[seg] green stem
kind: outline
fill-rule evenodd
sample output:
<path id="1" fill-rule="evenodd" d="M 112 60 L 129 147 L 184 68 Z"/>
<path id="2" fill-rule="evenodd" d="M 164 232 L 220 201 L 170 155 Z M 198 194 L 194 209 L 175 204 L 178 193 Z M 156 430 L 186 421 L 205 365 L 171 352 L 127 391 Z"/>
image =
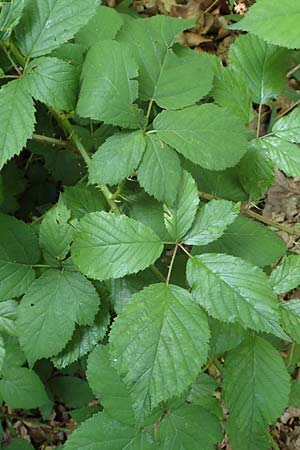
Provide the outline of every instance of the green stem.
<path id="1" fill-rule="evenodd" d="M 32 136 L 32 139 L 43 144 L 48 144 L 54 146 L 62 147 L 66 147 L 70 144 L 67 141 L 50 137 L 43 135 L 35 134 L 35 132 Z"/>
<path id="2" fill-rule="evenodd" d="M 154 274 L 160 281 L 164 282 L 166 281 L 165 278 L 158 268 L 153 264 L 150 267 L 150 269 Z"/>
<path id="3" fill-rule="evenodd" d="M 178 245 L 181 249 L 189 258 L 193 258 L 193 257 L 186 249 L 182 244 L 178 244 Z"/>
<path id="4" fill-rule="evenodd" d="M 148 120 L 149 120 L 149 119 L 151 112 L 152 106 L 154 101 L 153 97 L 149 102 L 149 103 L 146 116 Z"/>
<path id="5" fill-rule="evenodd" d="M 259 138 L 260 134 L 261 123 L 262 113 L 262 103 L 259 104 L 258 115 L 258 119 L 257 128 L 256 137 Z"/>
<path id="6" fill-rule="evenodd" d="M 248 209 L 243 209 L 242 207 L 241 212 L 242 214 L 248 217 L 256 220 L 264 224 L 285 232 L 288 234 L 300 237 L 300 230 L 280 224 L 266 217 L 252 211 Z M 198 192 L 199 197 L 206 200 L 211 200 L 215 199 L 219 200 L 223 200 L 223 199 L 215 195 L 203 192 Z"/>
<path id="7" fill-rule="evenodd" d="M 170 282 L 171 275 L 172 271 L 176 256 L 178 249 L 178 245 L 176 242 L 176 244 L 173 251 L 172 256 L 170 263 L 166 280 L 166 284 L 169 284 Z"/>
<path id="8" fill-rule="evenodd" d="M 204 10 L 203 14 L 207 13 L 220 1 L 218 0 L 214 0 L 210 6 L 209 6 Z"/>
<path id="9" fill-rule="evenodd" d="M 10 62 L 20 77 L 22 74 L 17 65 L 13 59 L 10 54 L 10 52 L 6 45 L 2 44 L 1 45 L 1 46 Z"/>
<path id="10" fill-rule="evenodd" d="M 120 182 L 115 192 L 114 192 L 112 196 L 112 200 L 116 200 L 122 193 L 127 181 L 126 177 L 125 179 Z"/>

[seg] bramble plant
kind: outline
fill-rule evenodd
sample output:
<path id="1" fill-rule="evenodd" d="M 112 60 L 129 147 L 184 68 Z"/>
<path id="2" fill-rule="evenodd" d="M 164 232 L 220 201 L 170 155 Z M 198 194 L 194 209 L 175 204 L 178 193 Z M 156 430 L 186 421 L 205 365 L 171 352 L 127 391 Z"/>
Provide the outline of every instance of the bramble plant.
<path id="1" fill-rule="evenodd" d="M 264 450 L 277 448 L 268 429 L 289 405 L 300 404 L 299 380 L 292 380 L 300 355 L 300 299 L 283 301 L 281 296 L 300 285 L 300 255 L 288 253 L 285 243 L 268 225 L 299 237 L 300 231 L 275 222 L 251 210 L 274 182 L 275 167 L 288 176 L 300 176 L 300 111 L 296 107 L 278 117 L 274 108 L 266 133 L 262 126 L 262 109 L 281 93 L 299 98 L 285 83 L 293 61 L 299 62 L 299 46 L 300 7 L 297 1 L 281 0 L 275 8 L 272 0 L 260 0 L 231 28 L 250 32 L 238 35 L 229 50 L 229 64 L 225 68 L 216 56 L 197 52 L 178 44 L 178 35 L 194 26 L 196 21 L 160 16 L 141 18 L 123 3 L 113 10 L 94 0 L 16 0 L 1 3 L 0 28 L 0 212 L 0 397 L 12 409 L 39 408 L 43 419 L 49 418 L 55 399 L 63 401 L 79 426 L 64 444 L 63 450 L 212 450 L 227 434 L 232 450 Z M 225 427 L 223 405 L 228 409 Z"/>

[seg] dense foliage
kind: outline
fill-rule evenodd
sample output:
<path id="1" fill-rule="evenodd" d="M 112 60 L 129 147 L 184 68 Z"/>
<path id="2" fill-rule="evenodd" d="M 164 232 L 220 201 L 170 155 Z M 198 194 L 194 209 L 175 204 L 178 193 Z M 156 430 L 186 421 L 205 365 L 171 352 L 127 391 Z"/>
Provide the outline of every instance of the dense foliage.
<path id="1" fill-rule="evenodd" d="M 212 450 L 226 432 L 233 450 L 266 450 L 273 445 L 268 427 L 275 422 L 299 390 L 299 381 L 291 380 L 300 352 L 300 299 L 287 300 L 283 295 L 300 285 L 300 255 L 289 255 L 281 237 L 256 221 L 268 221 L 252 210 L 272 184 L 276 167 L 289 176 L 300 176 L 300 111 L 296 108 L 278 118 L 273 114 L 266 134 L 261 129 L 262 107 L 287 90 L 286 75 L 293 61 L 299 62 L 299 30 L 300 7 L 296 0 L 281 0 L 275 9 L 272 0 L 260 0 L 231 28 L 250 32 L 238 35 L 230 49 L 228 66 L 224 67 L 216 56 L 194 51 L 177 43 L 179 34 L 195 25 L 194 21 L 163 16 L 140 18 L 123 3 L 114 10 L 94 0 L 14 0 L 1 4 L 0 25 L 0 301 L 0 397 L 11 409 L 38 409 L 45 420 L 50 416 L 55 398 L 65 403 L 79 426 L 63 446 L 64 450 Z M 222 405 L 229 410 L 224 430 Z"/>

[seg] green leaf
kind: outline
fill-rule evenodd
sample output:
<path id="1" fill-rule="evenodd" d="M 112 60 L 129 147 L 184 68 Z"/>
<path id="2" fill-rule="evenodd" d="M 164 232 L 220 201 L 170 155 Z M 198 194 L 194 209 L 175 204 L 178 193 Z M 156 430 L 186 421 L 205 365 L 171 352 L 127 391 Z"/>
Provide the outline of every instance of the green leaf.
<path id="1" fill-rule="evenodd" d="M 40 227 L 39 242 L 41 247 L 46 255 L 49 254 L 53 257 L 63 261 L 69 251 L 72 238 L 72 229 L 68 222 L 71 216 L 70 212 L 64 204 L 64 203 L 61 197 L 57 204 L 48 211 L 45 216 Z"/>
<path id="2" fill-rule="evenodd" d="M 297 30 L 300 25 L 300 5 L 296 2 L 292 2 L 289 0 L 281 0 L 274 9 L 274 2 L 271 0 L 261 0 L 251 7 L 249 11 L 243 19 L 236 24 L 231 26 L 231 29 L 239 29 L 253 33 L 257 35 L 261 38 L 273 44 L 287 47 L 292 49 L 300 47 L 300 38 Z"/>
<path id="3" fill-rule="evenodd" d="M 208 350 L 209 331 L 206 316 L 192 300 L 190 294 L 185 290 L 177 286 L 160 283 L 149 286 L 142 291 L 132 296 L 130 301 L 115 320 L 110 335 L 110 348 L 113 358 L 113 362 L 131 392 L 137 416 L 142 417 L 149 414 L 162 400 L 166 400 L 175 395 L 179 395 L 194 381 L 201 366 L 206 361 Z"/>
<path id="4" fill-rule="evenodd" d="M 31 96 L 25 91 L 22 80 L 14 80 L 3 86 L 0 91 L 0 170 L 6 162 L 14 156 L 19 154 L 29 138 L 31 138 L 34 129 L 35 119 L 35 110 Z"/>
<path id="5" fill-rule="evenodd" d="M 230 66 L 243 77 L 251 92 L 252 100 L 257 103 L 261 103 L 265 104 L 283 90 L 286 84 L 286 73 L 290 59 L 290 53 L 285 49 L 274 46 L 267 43 L 253 35 L 244 35 L 237 38 L 231 47 L 229 56 L 230 62 Z"/>
<path id="6" fill-rule="evenodd" d="M 88 51 L 83 68 L 81 88 L 77 107 L 77 111 L 80 116 L 102 121 L 108 124 L 120 126 L 126 128 L 139 128 L 143 122 L 143 116 L 142 112 L 134 102 L 138 96 L 138 85 L 135 79 L 137 76 L 137 66 L 130 54 L 129 50 L 123 49 L 117 41 L 110 40 L 98 42 Z"/>
<path id="7" fill-rule="evenodd" d="M 76 34 L 78 30 L 82 27 L 92 18 L 96 11 L 96 0 L 85 0 L 84 9 L 81 0 L 74 0 L 71 5 L 69 0 L 27 0 L 23 14 L 20 22 L 15 30 L 16 42 L 24 56 L 32 58 L 50 53 L 53 50 L 69 40 Z"/>
<path id="8" fill-rule="evenodd" d="M 176 241 L 182 238 L 191 226 L 194 220 L 199 202 L 198 191 L 195 181 L 191 175 L 183 169 L 179 189 L 177 195 L 176 201 L 173 207 L 164 206 L 164 213 L 165 225 L 171 237 Z"/>
<path id="9" fill-rule="evenodd" d="M 72 247 L 72 255 L 74 262 L 85 275 L 91 278 L 102 280 L 121 277 L 127 274 L 134 273 L 144 269 L 153 263 L 162 253 L 163 247 L 157 235 L 148 227 L 134 220 L 123 215 L 117 216 L 111 213 L 100 212 L 88 214 L 81 219 L 76 233 Z"/>
<path id="10" fill-rule="evenodd" d="M 256 449 L 265 450 L 269 450 L 271 444 L 270 440 L 270 436 L 265 429 L 261 430 L 255 434 L 252 430 L 247 431 L 238 429 L 237 425 L 229 419 L 226 425 L 226 433 L 229 439 L 230 444 L 233 450 L 258 450 Z"/>
<path id="11" fill-rule="evenodd" d="M 34 450 L 34 448 L 27 440 L 23 439 L 19 439 L 15 438 L 17 439 L 13 439 L 10 441 L 10 445 L 6 448 L 8 448 L 8 450 Z"/>
<path id="12" fill-rule="evenodd" d="M 256 139 L 252 141 L 246 154 L 242 159 L 238 166 L 240 181 L 246 191 L 251 195 L 254 200 L 259 200 L 267 190 L 274 182 L 275 172 L 274 164 L 273 163 L 268 156 L 262 139 Z"/>
<path id="13" fill-rule="evenodd" d="M 283 327 L 287 333 L 291 336 L 294 341 L 300 344 L 300 300 L 296 299 L 286 301 L 280 303 L 281 320 Z"/>
<path id="14" fill-rule="evenodd" d="M 230 67 L 223 70 L 220 77 L 215 82 L 212 94 L 216 101 L 219 105 L 227 108 L 231 113 L 239 118 L 243 123 L 248 124 L 253 118 L 253 111 L 251 95 L 248 86 L 243 78 L 241 77 L 239 72 L 237 72 Z"/>
<path id="15" fill-rule="evenodd" d="M 16 408 L 29 409 L 38 407 L 49 402 L 49 400 L 44 387 L 40 379 L 34 371 L 23 367 L 14 367 L 6 369 L 2 379 L 0 381 L 0 393 L 6 403 L 12 408 Z"/>
<path id="16" fill-rule="evenodd" d="M 229 351 L 236 347 L 242 342 L 244 338 L 248 336 L 248 332 L 244 329 L 237 323 L 231 323 L 221 322 L 217 320 L 210 318 L 209 323 L 210 328 L 211 332 L 210 353 L 213 357 L 219 358 Z"/>
<path id="17" fill-rule="evenodd" d="M 79 426 L 78 430 L 75 430 L 67 441 L 64 446 L 64 450 L 134 450 L 137 448 L 132 445 L 135 438 L 135 433 L 134 428 L 113 419 L 104 413 L 100 413 L 94 415 L 89 419 Z"/>
<path id="18" fill-rule="evenodd" d="M 51 57 L 41 57 L 30 62 L 27 68 L 23 81 L 25 87 L 32 96 L 37 100 L 51 107 L 57 111 L 71 111 L 75 109 L 77 99 L 78 81 L 79 76 L 76 67 L 60 59 Z"/>
<path id="19" fill-rule="evenodd" d="M 3 2 L 1 6 L 2 6 L 0 17 L 0 41 L 8 40 L 11 34 L 16 26 L 19 22 L 23 11 L 24 5 L 24 0 L 11 0 L 11 2 Z"/>
<path id="20" fill-rule="evenodd" d="M 223 414 L 220 402 L 217 398 L 213 396 L 214 392 L 219 388 L 219 384 L 211 377 L 205 373 L 201 373 L 198 377 L 196 381 L 192 384 L 190 393 L 187 400 L 193 404 L 191 405 L 198 405 L 209 411 L 211 413 L 215 415 L 220 419 L 222 418 Z"/>
<path id="21" fill-rule="evenodd" d="M 291 255 L 284 259 L 284 261 L 273 270 L 270 277 L 270 281 L 272 286 L 274 290 L 277 294 L 281 294 L 289 291 L 297 287 L 300 283 L 300 255 Z"/>
<path id="22" fill-rule="evenodd" d="M 240 204 L 235 204 L 226 200 L 212 200 L 200 208 L 197 214 L 192 227 L 184 237 L 183 242 L 188 245 L 205 245 L 219 238 L 224 232 L 229 225 L 233 223 L 238 216 L 240 211 Z"/>
<path id="23" fill-rule="evenodd" d="M 176 152 L 157 138 L 156 136 L 146 135 L 146 148 L 140 165 L 137 172 L 138 181 L 147 193 L 154 196 L 158 200 L 170 205 L 174 204 L 180 184 L 182 171 L 181 170 L 180 161 Z"/>
<path id="24" fill-rule="evenodd" d="M 87 376 L 88 382 L 91 388 L 103 407 L 106 413 L 114 419 L 126 424 L 131 425 L 135 425 L 135 420 L 133 412 L 132 401 L 129 395 L 127 388 L 121 380 L 113 365 L 110 360 L 108 351 L 106 346 L 100 345 L 89 355 L 87 371 Z"/>
<path id="25" fill-rule="evenodd" d="M 248 435 L 262 431 L 280 415 L 288 403 L 290 388 L 290 384 L 289 375 L 279 354 L 271 344 L 259 337 L 255 336 L 247 338 L 238 348 L 231 351 L 225 360 L 225 365 L 223 373 L 224 400 L 230 409 L 230 421 L 239 429 Z"/>
<path id="26" fill-rule="evenodd" d="M 287 248 L 283 240 L 277 234 L 266 227 L 243 216 L 238 216 L 234 222 L 226 229 L 221 237 L 216 241 L 206 246 L 193 248 L 193 254 L 206 253 L 224 253 L 241 258 L 257 266 L 262 267 L 273 264 L 286 253 Z"/>
<path id="27" fill-rule="evenodd" d="M 279 169 L 283 171 L 286 175 L 296 177 L 300 176 L 300 150 L 298 146 L 276 137 L 267 137 L 260 140 L 260 148 L 263 149 L 270 159 Z"/>
<path id="28" fill-rule="evenodd" d="M 14 336 L 10 336 L 4 335 L 5 355 L 5 359 L 2 368 L 2 373 L 4 373 L 7 369 L 11 369 L 13 367 L 20 367 L 26 362 L 26 358 L 22 350 L 21 350 L 18 338 Z"/>
<path id="29" fill-rule="evenodd" d="M 79 219 L 86 214 L 91 212 L 100 211 L 104 209 L 106 205 L 104 199 L 99 190 L 91 186 L 85 186 L 80 184 L 75 186 L 68 186 L 64 188 L 64 192 L 62 195 L 65 203 L 67 207 L 71 212 L 72 217 Z"/>
<path id="30" fill-rule="evenodd" d="M 16 334 L 16 326 L 15 324 L 17 307 L 18 303 L 15 301 L 11 300 L 7 300 L 7 301 L 0 302 L 0 332 L 2 333 L 6 333 L 13 336 Z"/>
<path id="31" fill-rule="evenodd" d="M 246 151 L 247 139 L 246 129 L 238 119 L 225 109 L 212 104 L 207 104 L 199 106 L 192 106 L 181 111 L 164 111 L 157 116 L 154 122 L 154 126 L 157 131 L 158 137 L 194 163 L 198 164 L 205 168 L 212 170 L 221 170 L 234 165 L 239 161 Z"/>
<path id="32" fill-rule="evenodd" d="M 110 318 L 107 304 L 101 304 L 99 313 L 96 315 L 94 323 L 90 326 L 86 326 L 76 327 L 71 340 L 67 344 L 65 348 L 59 354 L 52 358 L 53 363 L 58 369 L 62 369 L 80 359 L 91 351 L 99 341 L 103 339 L 107 331 L 108 326 L 110 322 Z"/>
<path id="33" fill-rule="evenodd" d="M 107 139 L 104 144 L 101 145 L 93 156 L 89 168 L 89 182 L 96 184 L 106 184 L 113 185 L 128 177 L 138 166 L 145 150 L 146 143 L 144 135 L 141 131 L 134 131 L 115 134 Z"/>
<path id="34" fill-rule="evenodd" d="M 279 315 L 279 308 L 277 300 L 268 281 L 268 277 L 262 270 L 239 258 L 222 254 L 204 254 L 193 257 L 189 260 L 187 266 L 187 278 L 189 283 L 192 288 L 195 300 L 213 317 L 221 321 L 228 322 L 237 322 L 245 328 L 249 328 L 259 331 L 265 331 L 283 337 L 285 334 L 278 325 Z"/>
<path id="35" fill-rule="evenodd" d="M 296 408 L 299 408 L 300 406 L 300 380 L 292 380 L 291 383 L 291 388 L 289 404 L 290 405 Z"/>
<path id="36" fill-rule="evenodd" d="M 85 405 L 94 400 L 93 394 L 87 382 L 81 378 L 70 376 L 57 376 L 48 381 L 48 385 L 53 395 L 60 399 L 68 406 L 72 408 L 78 408 Z"/>
<path id="37" fill-rule="evenodd" d="M 142 100 L 156 99 L 157 96 L 156 91 L 162 81 L 162 100 L 166 84 L 165 66 L 168 60 L 177 60 L 176 56 L 169 50 L 175 42 L 177 35 L 185 29 L 193 26 L 195 21 L 189 20 L 177 19 L 162 15 L 158 15 L 151 18 L 145 19 L 138 19 L 125 24 L 118 35 L 118 40 L 122 45 L 123 49 L 129 47 L 139 67 L 139 84 L 140 96 Z M 171 68 L 169 69 L 170 83 L 170 92 L 172 96 L 174 79 Z M 176 97 L 184 101 L 177 89 L 176 96 L 173 101 L 178 101 Z M 204 86 L 208 81 L 210 74 L 205 74 Z M 198 90 L 201 86 L 201 82 L 198 78 Z M 183 81 L 179 77 L 180 83 Z"/>
<path id="38" fill-rule="evenodd" d="M 3 367 L 6 355 L 6 353 L 5 344 L 2 336 L 0 334 L 0 370 L 2 370 L 2 366 Z M 0 394 L 1 396 L 1 392 Z"/>
<path id="39" fill-rule="evenodd" d="M 86 25 L 76 34 L 75 38 L 75 42 L 87 48 L 91 47 L 91 46 L 100 41 L 110 39 L 114 39 L 117 33 L 123 24 L 122 14 L 121 16 L 114 8 L 99 5 L 96 10 L 96 13 Z"/>
<path id="40" fill-rule="evenodd" d="M 186 404 L 168 413 L 159 424 L 158 429 L 157 438 L 159 442 L 158 450 L 194 450 L 198 448 L 202 450 L 211 450 L 216 443 L 222 440 L 222 430 L 218 419 L 203 408 L 196 405 L 186 405 Z"/>
<path id="41" fill-rule="evenodd" d="M 273 126 L 272 131 L 276 136 L 287 141 L 295 143 L 300 143 L 300 110 L 296 107 L 291 113 L 281 118 L 275 122 Z"/>
<path id="42" fill-rule="evenodd" d="M 22 300 L 18 309 L 17 328 L 20 339 L 21 346 L 25 353 L 31 365 L 39 359 L 53 356 L 60 352 L 71 338 L 75 327 L 75 323 L 82 325 L 87 325 L 92 323 L 99 306 L 99 298 L 93 285 L 79 273 L 75 272 L 53 270 L 49 270 L 33 283 Z M 35 339 L 35 346 L 31 345 Z"/>
<path id="43" fill-rule="evenodd" d="M 30 226 L 12 217 L 0 214 L 0 236 L 2 237 L 0 243 L 0 299 L 4 300 L 22 295 L 32 283 L 35 278 L 35 272 L 31 266 L 39 261 L 40 253 L 37 238 Z"/>

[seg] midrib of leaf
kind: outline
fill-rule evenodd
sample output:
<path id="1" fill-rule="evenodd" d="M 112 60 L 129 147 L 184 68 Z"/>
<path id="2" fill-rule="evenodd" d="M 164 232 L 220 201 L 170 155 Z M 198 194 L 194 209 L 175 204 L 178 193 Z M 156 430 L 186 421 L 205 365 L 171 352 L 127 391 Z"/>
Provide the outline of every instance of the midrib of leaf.
<path id="1" fill-rule="evenodd" d="M 50 7 L 49 0 L 45 0 L 47 1 L 49 14 L 47 16 L 44 22 L 43 23 L 40 15 L 40 11 L 38 7 L 37 10 L 40 27 L 40 31 L 33 43 L 32 42 L 30 53 L 29 51 L 29 56 L 27 57 L 28 61 L 31 57 L 31 55 L 35 47 L 46 27 L 46 24 L 51 16 L 51 11 Z M 57 0 L 54 0 L 54 3 L 53 10 L 55 10 L 55 6 L 57 2 Z"/>

